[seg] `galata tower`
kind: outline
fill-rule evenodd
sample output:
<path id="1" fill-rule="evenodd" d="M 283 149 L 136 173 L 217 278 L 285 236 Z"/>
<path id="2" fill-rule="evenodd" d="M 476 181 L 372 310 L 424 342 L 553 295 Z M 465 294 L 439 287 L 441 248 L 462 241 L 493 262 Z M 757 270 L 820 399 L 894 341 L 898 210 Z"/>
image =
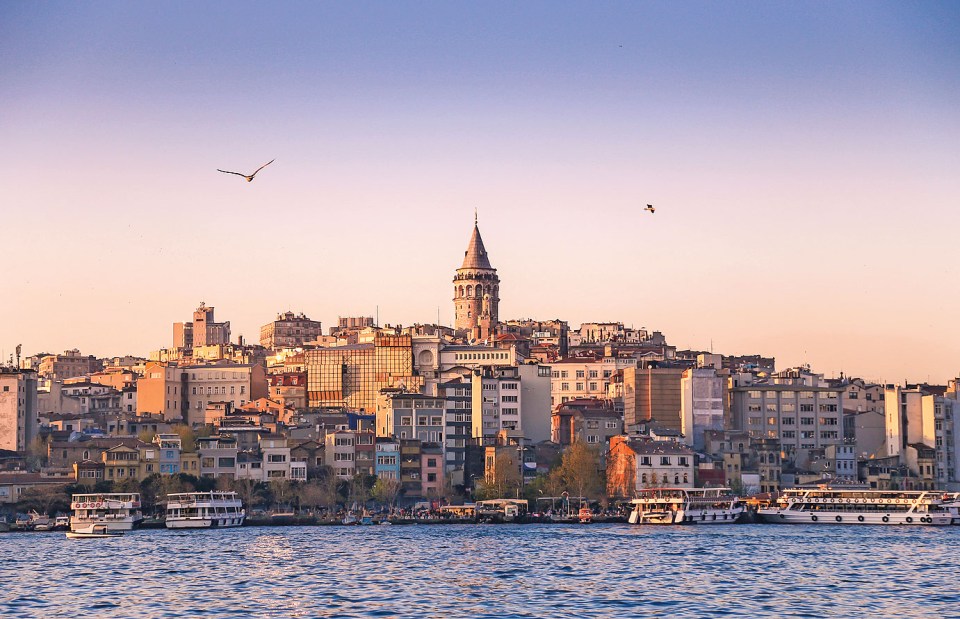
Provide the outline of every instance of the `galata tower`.
<path id="1" fill-rule="evenodd" d="M 498 318 L 499 286 L 500 281 L 496 270 L 491 265 L 478 228 L 475 214 L 475 223 L 462 265 L 457 269 L 454 280 L 455 330 L 465 332 L 468 339 L 477 340 L 486 339 L 495 334 Z"/>

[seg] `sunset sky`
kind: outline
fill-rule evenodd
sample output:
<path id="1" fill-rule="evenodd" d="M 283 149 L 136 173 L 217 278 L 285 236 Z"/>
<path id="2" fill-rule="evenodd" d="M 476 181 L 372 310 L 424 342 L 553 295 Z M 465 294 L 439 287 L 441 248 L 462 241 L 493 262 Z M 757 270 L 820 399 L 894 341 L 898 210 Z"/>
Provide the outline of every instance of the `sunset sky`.
<path id="1" fill-rule="evenodd" d="M 276 313 L 291 309 L 332 326 L 340 315 L 378 315 L 383 323 L 453 322 L 452 278 L 469 240 L 475 207 L 490 259 L 502 279 L 500 317 L 622 322 L 662 331 L 673 346 L 776 356 L 779 368 L 805 363 L 830 376 L 843 372 L 889 382 L 940 381 L 960 375 L 960 215 L 960 2 L 865 2 L 302 2 L 0 2 L 0 248 L 5 256 L 0 293 L 0 345 L 5 359 L 20 342 L 26 354 L 78 348 L 86 354 L 142 354 L 172 344 L 172 322 L 187 320 L 202 300 L 250 342 Z M 251 184 L 216 168 L 249 172 L 276 158 Z"/>

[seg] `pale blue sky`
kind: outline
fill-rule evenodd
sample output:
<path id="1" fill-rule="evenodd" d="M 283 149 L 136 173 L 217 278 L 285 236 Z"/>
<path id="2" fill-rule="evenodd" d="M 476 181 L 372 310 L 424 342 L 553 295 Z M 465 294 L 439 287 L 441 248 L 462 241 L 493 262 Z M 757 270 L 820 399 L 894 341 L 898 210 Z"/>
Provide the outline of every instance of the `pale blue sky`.
<path id="1" fill-rule="evenodd" d="M 451 280 L 466 245 L 475 206 L 489 254 L 503 281 L 501 316 L 623 321 L 662 330 L 677 346 L 776 355 L 781 366 L 807 361 L 828 374 L 843 371 L 888 380 L 942 380 L 960 374 L 956 234 L 960 160 L 960 6 L 956 3 L 828 2 L 220 3 L 166 2 L 0 3 L 1 244 L 16 266 L 7 268 L 0 306 L 0 348 L 54 351 L 74 347 L 96 354 L 143 353 L 170 343 L 170 326 L 204 300 L 251 341 L 278 310 L 300 310 L 330 326 L 338 315 L 371 314 L 379 304 L 382 323 L 452 320 Z M 250 171 L 273 157 L 278 160 L 251 183 L 215 172 L 216 168 Z M 660 207 L 653 217 L 638 210 L 649 201 Z"/>

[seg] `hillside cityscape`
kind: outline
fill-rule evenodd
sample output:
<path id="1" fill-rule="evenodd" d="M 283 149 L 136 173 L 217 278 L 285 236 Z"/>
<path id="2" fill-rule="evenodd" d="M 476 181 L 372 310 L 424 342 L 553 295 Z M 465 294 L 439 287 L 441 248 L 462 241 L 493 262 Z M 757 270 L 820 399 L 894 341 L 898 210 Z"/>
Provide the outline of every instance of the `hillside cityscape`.
<path id="1" fill-rule="evenodd" d="M 173 322 L 171 343 L 142 357 L 98 358 L 78 351 L 18 353 L 0 372 L 0 512 L 65 510 L 71 492 L 142 492 L 145 506 L 162 492 L 225 489 L 237 491 L 248 505 L 266 510 L 335 510 L 369 501 L 393 508 L 458 504 L 484 498 L 576 496 L 607 506 L 649 487 L 729 487 L 742 496 L 769 495 L 802 483 L 860 484 L 879 490 L 960 490 L 960 443 L 956 426 L 960 413 L 960 377 L 945 384 L 879 384 L 852 375 L 826 378 L 811 367 L 777 368 L 774 357 L 676 349 L 660 331 L 626 327 L 618 321 L 585 323 L 574 330 L 562 319 L 502 319 L 498 312 L 501 282 L 475 222 L 461 263 L 452 279 L 455 324 L 378 325 L 373 316 L 342 317 L 329 329 L 302 313 L 282 312 L 261 327 L 259 344 L 232 338 L 230 322 L 202 301 L 188 320 Z"/>

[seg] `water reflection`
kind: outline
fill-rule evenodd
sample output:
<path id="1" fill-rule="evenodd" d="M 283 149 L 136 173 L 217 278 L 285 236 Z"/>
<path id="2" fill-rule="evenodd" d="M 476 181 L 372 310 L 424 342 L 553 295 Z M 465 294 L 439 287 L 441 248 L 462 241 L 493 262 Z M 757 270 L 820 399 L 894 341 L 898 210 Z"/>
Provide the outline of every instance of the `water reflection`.
<path id="1" fill-rule="evenodd" d="M 779 526 L 665 527 L 527 525 L 523 526 L 445 526 L 244 528 L 220 531 L 139 531 L 111 540 L 65 540 L 62 534 L 0 534 L 0 617 L 34 617 L 78 614 L 117 617 L 451 617 L 608 617 L 638 614 L 667 617 L 770 616 L 788 617 L 953 616 L 956 599 L 952 582 L 959 560 L 951 550 L 960 539 L 960 527 L 932 528 Z"/>

